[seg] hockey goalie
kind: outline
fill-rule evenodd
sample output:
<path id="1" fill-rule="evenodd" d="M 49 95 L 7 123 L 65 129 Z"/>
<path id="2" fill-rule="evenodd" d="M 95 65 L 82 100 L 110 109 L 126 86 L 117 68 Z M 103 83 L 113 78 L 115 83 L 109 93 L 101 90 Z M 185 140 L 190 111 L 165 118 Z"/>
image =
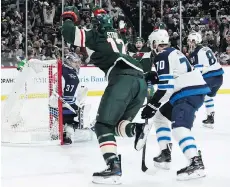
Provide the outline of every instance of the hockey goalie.
<path id="1" fill-rule="evenodd" d="M 78 76 L 80 69 L 81 64 L 81 60 L 76 53 L 69 53 L 65 56 L 62 68 L 62 98 L 57 93 L 55 83 L 51 97 L 49 99 L 49 106 L 51 107 L 51 111 L 56 111 L 52 109 L 58 108 L 58 104 L 57 100 L 60 99 L 63 103 L 63 121 L 64 129 L 63 140 L 64 144 L 71 144 L 76 139 L 79 139 L 81 135 L 75 132 L 81 132 L 85 130 L 89 130 L 88 122 L 86 118 L 87 118 L 90 109 L 90 105 L 85 105 L 85 102 L 88 91 L 87 87 L 80 85 Z M 85 136 L 90 136 L 89 131 L 88 135 L 82 135 Z M 79 136 L 77 137 L 75 139 L 75 136 Z M 82 137 L 83 139 L 87 137 Z"/>

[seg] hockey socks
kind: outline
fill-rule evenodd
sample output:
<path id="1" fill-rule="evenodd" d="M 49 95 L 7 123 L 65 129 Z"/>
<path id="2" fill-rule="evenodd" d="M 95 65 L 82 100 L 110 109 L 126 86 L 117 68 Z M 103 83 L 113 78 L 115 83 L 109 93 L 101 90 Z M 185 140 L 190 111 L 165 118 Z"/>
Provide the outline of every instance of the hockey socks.
<path id="1" fill-rule="evenodd" d="M 113 126 L 97 122 L 95 125 L 95 133 L 96 133 L 100 148 L 103 155 L 104 159 L 106 162 L 107 163 L 112 160 L 116 159 L 117 157 L 117 147 L 116 140 L 114 134 L 114 130 Z"/>
<path id="2" fill-rule="evenodd" d="M 182 169 L 177 172 L 177 179 L 180 180 L 188 180 L 203 177 L 205 176 L 204 169 L 204 167 L 200 152 L 200 150 L 198 155 L 197 147 L 193 136 L 190 129 L 188 129 L 184 127 L 177 127 L 179 128 L 175 128 L 172 130 L 174 138 L 177 140 L 182 151 L 189 161 L 190 162 L 188 166 Z"/>
<path id="3" fill-rule="evenodd" d="M 172 130 L 174 138 L 177 140 L 182 151 L 187 158 L 188 159 L 190 159 L 195 156 L 198 156 L 196 142 L 195 144 L 195 140 L 191 132 L 191 130 L 184 127 L 177 127 L 179 128 L 175 128 Z"/>
<path id="4" fill-rule="evenodd" d="M 207 116 L 212 115 L 210 114 L 214 112 L 214 102 L 213 98 L 206 95 L 205 97 L 205 101 L 204 101 L 206 109 L 207 115 Z"/>

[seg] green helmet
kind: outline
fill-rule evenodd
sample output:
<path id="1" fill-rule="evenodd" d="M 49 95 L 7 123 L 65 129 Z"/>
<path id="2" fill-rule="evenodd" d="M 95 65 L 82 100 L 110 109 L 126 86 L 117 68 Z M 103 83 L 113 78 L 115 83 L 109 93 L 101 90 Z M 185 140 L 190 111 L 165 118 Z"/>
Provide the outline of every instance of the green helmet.
<path id="1" fill-rule="evenodd" d="M 113 29 L 113 21 L 111 17 L 105 10 L 101 8 L 96 6 L 96 7 L 93 8 L 94 17 L 93 22 L 93 24 L 97 26 L 100 30 Z"/>
<path id="2" fill-rule="evenodd" d="M 99 28 L 102 29 L 111 28 L 109 29 L 113 28 L 113 21 L 111 17 L 109 16 L 111 15 L 105 14 L 99 14 L 96 16 L 96 20 L 98 20 Z"/>

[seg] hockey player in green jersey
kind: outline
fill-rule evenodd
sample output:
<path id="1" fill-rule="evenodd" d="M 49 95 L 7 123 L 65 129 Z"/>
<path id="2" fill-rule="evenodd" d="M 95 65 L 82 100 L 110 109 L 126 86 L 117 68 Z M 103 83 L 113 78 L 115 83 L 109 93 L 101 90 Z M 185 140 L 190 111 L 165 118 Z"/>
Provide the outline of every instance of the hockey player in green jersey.
<path id="1" fill-rule="evenodd" d="M 104 95 L 102 96 L 96 119 L 95 130 L 104 159 L 108 167 L 105 171 L 99 172 L 93 174 L 93 182 L 97 183 L 120 184 L 119 180 L 122 174 L 121 167 L 121 161 L 117 155 L 117 147 L 115 135 L 126 137 L 133 137 L 136 133 L 135 146 L 144 147 L 143 141 L 139 144 L 139 134 L 142 132 L 143 126 L 131 122 L 142 105 L 147 94 L 147 88 L 141 64 L 136 60 L 126 54 L 125 46 L 123 42 L 119 37 L 118 33 L 113 28 L 113 23 L 111 18 L 104 9 L 96 8 L 93 10 L 94 16 L 94 21 L 96 28 L 87 31 L 80 29 L 76 26 L 79 20 L 78 12 L 75 7 L 66 7 L 62 17 L 64 22 L 62 28 L 62 34 L 66 42 L 82 47 L 87 47 L 94 51 L 91 56 L 91 59 L 95 66 L 101 69 L 105 74 L 108 81 L 108 85 L 105 90 Z"/>
<path id="2" fill-rule="evenodd" d="M 154 63 L 152 63 L 150 58 L 151 54 L 151 49 L 144 45 L 144 41 L 143 38 L 137 37 L 135 43 L 135 45 L 131 44 L 128 44 L 127 46 L 128 50 L 128 54 L 137 60 L 139 60 L 143 68 L 144 73 L 151 71 L 152 65 Z"/>

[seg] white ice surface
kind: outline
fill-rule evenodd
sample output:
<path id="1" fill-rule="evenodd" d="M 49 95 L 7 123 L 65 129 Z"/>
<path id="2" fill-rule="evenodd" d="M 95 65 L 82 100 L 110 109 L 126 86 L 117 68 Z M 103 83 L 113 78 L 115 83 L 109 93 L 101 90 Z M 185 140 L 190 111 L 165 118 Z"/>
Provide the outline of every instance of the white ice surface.
<path id="1" fill-rule="evenodd" d="M 170 171 L 159 171 L 153 177 L 142 173 L 140 169 L 141 163 L 141 152 L 134 151 L 133 144 L 133 139 L 124 139 L 118 138 L 118 152 L 122 154 L 122 164 L 123 174 L 122 179 L 124 187 L 215 187 L 230 187 L 230 110 L 230 95 L 218 95 L 215 100 L 216 112 L 216 123 L 214 129 L 206 129 L 201 126 L 201 121 L 205 116 L 205 111 L 203 106 L 198 113 L 193 130 L 198 147 L 202 150 L 203 158 L 206 169 L 207 177 L 196 180 L 180 182 L 176 180 L 176 171 L 187 165 L 187 163 L 176 142 L 173 146 L 172 161 L 172 166 Z M 91 182 L 93 172 L 103 170 L 105 166 L 96 140 L 90 142 L 83 142 L 68 146 L 35 146 L 31 147 L 27 146 L 20 147 L 16 146 L 8 146 L 2 145 L 1 154 L 2 168 L 1 166 L 2 180 L 2 187 L 80 187 L 107 186 L 105 185 L 96 185 Z M 147 167 L 153 166 L 152 158 L 157 155 L 159 150 L 154 133 L 152 133 L 148 140 L 147 147 Z M 90 97 L 88 102 L 94 105 L 92 112 L 92 119 L 94 118 L 100 98 L 98 97 Z"/>

